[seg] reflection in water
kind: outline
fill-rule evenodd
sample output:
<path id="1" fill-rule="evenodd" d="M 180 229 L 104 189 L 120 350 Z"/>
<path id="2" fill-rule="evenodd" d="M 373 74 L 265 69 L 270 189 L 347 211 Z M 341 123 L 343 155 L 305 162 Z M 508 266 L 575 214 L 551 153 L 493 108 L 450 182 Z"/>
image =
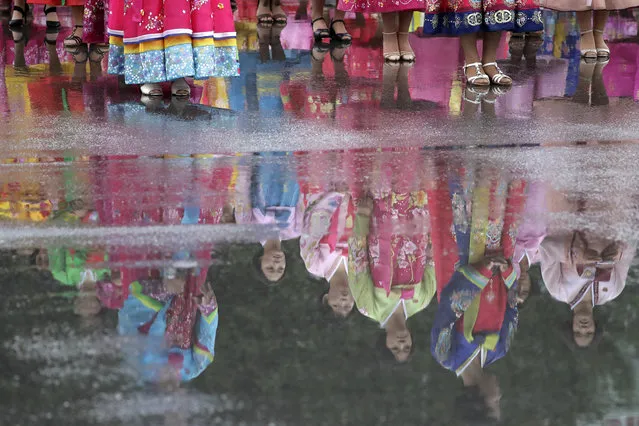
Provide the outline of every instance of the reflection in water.
<path id="1" fill-rule="evenodd" d="M 459 39 L 408 36 L 417 58 L 415 64 L 384 64 L 382 30 L 376 17 L 346 14 L 345 27 L 353 37 L 352 45 L 314 45 L 311 21 L 322 12 L 318 1 L 310 14 L 306 2 L 242 1 L 237 6 L 240 77 L 194 81 L 189 99 L 144 97 L 106 72 L 107 61 L 82 43 L 73 53 L 63 47 L 79 17 L 59 8 L 62 30 L 51 33 L 39 8 L 24 27 L 8 29 L 4 14 L 0 45 L 0 137 L 3 141 L 0 177 L 0 370 L 0 423 L 5 424 L 345 424 L 451 424 L 566 425 L 617 424 L 637 415 L 637 347 L 636 194 L 633 145 L 564 146 L 559 148 L 442 150 L 448 146 L 542 145 L 583 140 L 621 139 L 636 136 L 637 23 L 631 10 L 610 18 L 605 34 L 611 51 L 610 62 L 581 61 L 575 15 L 543 11 L 544 33 L 505 37 L 497 49 L 498 64 L 516 81 L 511 91 L 464 87 Z M 281 22 L 257 26 L 258 14 Z"/>
<path id="2" fill-rule="evenodd" d="M 468 419 L 500 419 L 507 424 L 535 424 L 558 417 L 564 425 L 602 416 L 618 407 L 630 410 L 637 394 L 629 357 L 636 349 L 631 332 L 636 323 L 632 240 L 595 232 L 597 222 L 555 221 L 553 215 L 593 213 L 605 203 L 582 194 L 574 200 L 555 191 L 561 183 L 514 175 L 486 161 L 461 158 L 457 152 L 439 154 L 417 150 L 258 154 L 245 156 L 86 159 L 77 161 L 7 165 L 3 175 L 3 239 L 8 245 L 3 254 L 3 322 L 13 327 L 3 332 L 3 347 L 9 362 L 34 371 L 28 382 L 0 381 L 1 394 L 68 383 L 69 389 L 51 393 L 36 407 L 14 397 L 7 399 L 23 411 L 7 411 L 7 421 L 58 409 L 73 394 L 77 402 L 61 411 L 81 424 L 89 413 L 104 423 L 147 418 L 145 414 L 128 415 L 125 407 L 104 412 L 115 396 L 148 400 L 189 385 L 214 398 L 228 397 L 229 408 L 219 415 L 233 424 L 236 415 L 251 424 L 266 421 L 296 424 L 313 415 L 312 425 L 330 421 L 358 424 L 388 415 L 409 423 L 439 422 L 464 425 Z M 147 411 L 171 420 L 178 411 L 185 421 L 201 419 L 202 410 L 183 411 L 169 404 Z M 151 228 L 156 240 L 137 240 L 113 232 L 124 227 L 130 232 Z M 35 226 L 40 236 L 30 236 L 31 245 L 7 237 L 13 228 L 27 232 Z M 402 410 L 400 402 L 423 404 L 420 410 Z M 564 303 L 575 305 L 571 329 Z M 460 386 L 441 366 L 456 372 L 464 386 Z M 93 388 L 77 382 L 101 376 Z M 111 234 L 82 239 L 88 230 Z M 187 389 L 175 397 L 199 400 Z M 65 229 L 68 235 L 49 236 L 52 229 Z M 553 391 L 565 395 L 561 404 L 554 402 Z M 511 397 L 525 387 L 528 398 Z M 301 403 L 308 414 L 289 409 Z M 218 334 L 218 300 L 223 310 Z M 64 355 L 47 348 L 64 345 Z M 371 393 L 371 376 L 380 387 Z M 19 172 L 31 165 L 36 174 Z M 100 358 L 89 355 L 99 347 Z M 44 321 L 50 325 L 34 331 Z M 222 231 L 211 235 L 209 227 Z"/>

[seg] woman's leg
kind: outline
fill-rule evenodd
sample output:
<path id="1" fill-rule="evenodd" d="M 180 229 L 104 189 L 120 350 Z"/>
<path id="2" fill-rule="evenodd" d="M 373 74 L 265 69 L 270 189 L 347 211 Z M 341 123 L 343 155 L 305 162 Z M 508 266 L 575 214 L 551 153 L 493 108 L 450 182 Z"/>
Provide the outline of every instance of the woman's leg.
<path id="1" fill-rule="evenodd" d="M 319 18 L 323 18 L 324 14 L 324 0 L 311 0 L 311 18 L 313 22 L 312 27 L 314 33 L 319 30 L 328 30 L 328 26 L 325 20 Z"/>
<path id="2" fill-rule="evenodd" d="M 484 34 L 483 53 L 482 64 L 496 63 L 497 50 L 502 36 L 502 32 L 487 32 Z M 492 80 L 495 75 L 502 74 L 496 65 L 486 66 L 485 65 L 484 70 Z M 494 82 L 500 85 L 508 85 L 512 84 L 512 78 L 505 76 Z"/>
<path id="3" fill-rule="evenodd" d="M 409 30 L 413 15 L 413 11 L 402 11 L 404 12 L 399 12 L 398 17 L 399 26 L 398 29 L 398 41 L 399 49 L 402 55 L 402 59 L 407 61 L 411 61 L 415 60 L 414 50 L 411 47 L 409 40 Z"/>
<path id="4" fill-rule="evenodd" d="M 596 47 L 593 34 L 593 23 L 592 21 L 593 15 L 592 11 L 582 11 L 576 13 L 581 36 L 580 37 L 580 48 L 582 56 L 590 58 L 596 58 Z"/>
<path id="5" fill-rule="evenodd" d="M 71 7 L 72 13 L 72 17 L 73 25 L 76 26 L 82 26 L 83 24 L 84 12 L 84 6 L 73 6 Z M 76 34 L 81 37 L 82 36 L 82 32 L 81 29 L 79 34 Z"/>
<path id="6" fill-rule="evenodd" d="M 609 50 L 607 45 L 604 40 L 604 29 L 610 13 L 606 10 L 598 10 L 593 12 L 593 33 L 595 45 L 598 52 L 598 56 L 602 56 L 601 51 L 605 51 L 609 56 Z"/>
<path id="7" fill-rule="evenodd" d="M 399 50 L 398 33 L 398 12 L 389 12 L 387 13 L 382 13 L 383 29 L 383 54 L 386 61 L 397 62 L 401 58 Z"/>

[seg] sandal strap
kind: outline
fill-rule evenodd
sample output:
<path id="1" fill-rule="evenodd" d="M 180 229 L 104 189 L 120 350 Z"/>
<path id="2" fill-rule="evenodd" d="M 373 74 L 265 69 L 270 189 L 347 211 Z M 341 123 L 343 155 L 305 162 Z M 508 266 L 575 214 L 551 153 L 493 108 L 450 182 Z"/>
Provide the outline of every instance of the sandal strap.
<path id="1" fill-rule="evenodd" d="M 599 34 L 603 34 L 604 32 L 604 30 L 596 29 L 592 30 L 592 31 Z"/>
<path id="2" fill-rule="evenodd" d="M 13 6 L 13 11 L 17 11 L 21 13 L 23 16 L 23 18 L 26 14 L 25 9 L 19 6 Z"/>
<path id="3" fill-rule="evenodd" d="M 483 64 L 483 67 L 487 67 L 492 66 L 496 68 L 497 72 L 496 74 L 491 77 L 491 80 L 496 83 L 502 82 L 500 81 L 505 78 L 511 78 L 504 73 L 496 62 L 490 62 L 492 63 L 487 63 Z"/>
<path id="4" fill-rule="evenodd" d="M 331 25 L 330 23 L 331 28 L 335 23 L 341 23 L 345 25 L 345 21 L 342 19 L 339 19 L 335 20 L 331 20 Z"/>
<path id="5" fill-rule="evenodd" d="M 54 6 L 49 8 L 46 6 L 45 5 L 44 10 L 45 15 L 47 15 L 51 13 L 56 13 L 57 11 L 57 7 Z"/>
<path id="6" fill-rule="evenodd" d="M 593 29 L 589 29 L 591 30 L 581 31 L 580 34 L 582 35 L 590 33 L 594 32 L 593 31 Z"/>
<path id="7" fill-rule="evenodd" d="M 482 66 L 482 63 L 480 62 L 473 62 L 475 63 L 465 64 L 463 68 L 466 69 L 472 67 L 474 67 L 479 68 L 477 67 Z"/>
<path id="8" fill-rule="evenodd" d="M 326 23 L 326 19 L 325 21 L 324 17 L 321 17 L 317 18 L 313 20 L 312 19 L 311 25 L 313 26 L 315 22 L 317 22 L 321 20 L 322 22 L 323 20 L 325 24 Z"/>

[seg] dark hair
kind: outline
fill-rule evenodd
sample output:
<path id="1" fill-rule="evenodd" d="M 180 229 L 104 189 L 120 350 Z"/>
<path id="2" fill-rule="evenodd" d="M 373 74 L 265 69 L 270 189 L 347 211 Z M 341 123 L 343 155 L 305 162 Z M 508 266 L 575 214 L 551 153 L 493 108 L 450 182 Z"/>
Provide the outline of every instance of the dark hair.
<path id="1" fill-rule="evenodd" d="M 325 313 L 326 317 L 329 318 L 343 321 L 350 317 L 353 310 L 349 311 L 348 315 L 344 316 L 337 315 L 332 309 L 324 298 L 328 295 L 328 288 L 325 288 L 323 292 L 320 295 L 318 301 L 319 306 L 322 312 Z"/>
<path id="2" fill-rule="evenodd" d="M 377 340 L 377 344 L 376 344 L 378 356 L 380 357 L 380 361 L 385 362 L 383 363 L 408 364 L 414 356 L 415 350 L 415 340 L 413 335 L 409 331 L 411 338 L 412 343 L 411 350 L 407 359 L 403 362 L 398 362 L 393 353 L 389 349 L 386 345 L 386 333 L 384 329 L 384 333 L 380 334 Z"/>
<path id="3" fill-rule="evenodd" d="M 595 333 L 592 342 L 587 346 L 583 347 L 576 344 L 574 340 L 573 327 L 572 320 L 568 322 L 562 324 L 560 331 L 560 336 L 562 340 L 573 352 L 578 351 L 584 351 L 593 350 L 602 342 L 604 335 L 604 330 L 603 326 L 599 325 L 599 321 L 598 318 L 594 318 L 595 328 Z"/>
<path id="4" fill-rule="evenodd" d="M 284 251 L 286 262 L 286 266 L 284 272 L 282 276 L 279 280 L 275 281 L 270 281 L 264 274 L 261 268 L 261 259 L 264 254 L 263 248 L 257 252 L 251 260 L 251 270 L 254 277 L 257 281 L 267 286 L 276 286 L 280 284 L 287 276 L 287 272 L 290 266 L 290 259 L 288 254 Z"/>
<path id="5" fill-rule="evenodd" d="M 478 386 L 474 386 L 470 387 L 464 387 L 463 393 L 457 396 L 455 403 L 454 414 L 455 418 L 459 420 L 466 426 L 482 426 L 495 425 L 499 423 L 498 421 L 489 417 L 486 405 L 485 400 L 481 394 Z"/>

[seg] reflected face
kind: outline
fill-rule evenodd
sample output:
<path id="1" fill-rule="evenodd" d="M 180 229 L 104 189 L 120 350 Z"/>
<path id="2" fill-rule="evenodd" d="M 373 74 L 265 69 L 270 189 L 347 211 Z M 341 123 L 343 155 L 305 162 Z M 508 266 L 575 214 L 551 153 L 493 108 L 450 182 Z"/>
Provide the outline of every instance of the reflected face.
<path id="1" fill-rule="evenodd" d="M 37 255 L 36 256 L 35 262 L 38 269 L 44 270 L 48 270 L 49 268 L 49 260 L 48 253 L 46 249 L 41 249 Z"/>
<path id="2" fill-rule="evenodd" d="M 573 313 L 572 330 L 575 343 L 580 347 L 586 347 L 590 345 L 594 338 L 596 330 L 595 322 L 591 312 L 587 313 Z"/>
<path id="3" fill-rule="evenodd" d="M 84 317 L 89 317 L 96 316 L 101 310 L 101 305 L 97 297 L 95 283 L 87 282 L 80 287 L 80 292 L 74 301 L 74 312 L 78 315 Z"/>
<path id="4" fill-rule="evenodd" d="M 261 269 L 267 279 L 272 282 L 276 282 L 281 279 L 284 274 L 286 267 L 286 258 L 284 252 L 279 250 L 274 250 L 272 251 L 265 252 L 261 259 Z"/>
<path id="5" fill-rule="evenodd" d="M 391 351 L 398 362 L 406 362 L 410 355 L 412 347 L 412 337 L 408 329 L 393 331 L 387 331 L 386 340 L 386 346 Z"/>
<path id="6" fill-rule="evenodd" d="M 325 301 L 331 308 L 336 315 L 343 317 L 347 317 L 353 309 L 354 303 L 354 299 L 348 286 L 331 286 L 328 292 L 325 296 Z"/>
<path id="7" fill-rule="evenodd" d="M 531 287 L 531 281 L 530 277 L 528 273 L 522 271 L 521 276 L 518 283 L 517 294 L 517 304 L 522 305 L 528 298 L 530 293 Z"/>

